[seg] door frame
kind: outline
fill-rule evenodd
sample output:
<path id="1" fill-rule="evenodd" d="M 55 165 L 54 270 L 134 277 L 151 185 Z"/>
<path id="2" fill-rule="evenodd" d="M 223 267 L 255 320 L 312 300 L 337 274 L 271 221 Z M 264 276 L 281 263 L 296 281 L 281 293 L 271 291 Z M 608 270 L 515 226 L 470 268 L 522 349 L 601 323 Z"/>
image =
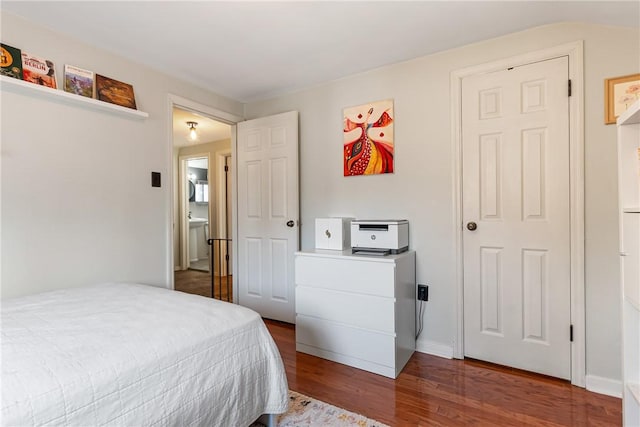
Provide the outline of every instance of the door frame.
<path id="1" fill-rule="evenodd" d="M 166 164 L 170 166 L 167 172 L 169 187 L 169 195 L 166 208 L 167 216 L 167 224 L 172 226 L 166 229 L 168 246 L 166 264 L 166 281 L 168 289 L 175 289 L 174 276 L 174 249 L 175 241 L 174 237 L 175 217 L 174 205 L 176 196 L 174 185 L 177 173 L 174 169 L 173 142 L 173 109 L 176 107 L 206 116 L 212 119 L 231 125 L 231 142 L 232 160 L 235 171 L 236 127 L 237 122 L 245 121 L 243 117 L 174 94 L 168 93 L 165 116 L 167 117 L 166 140 Z M 235 219 L 236 214 L 236 187 L 232 186 L 232 218 Z M 232 221 L 232 238 L 236 238 L 236 220 Z M 233 295 L 237 295 L 236 284 L 234 280 L 233 287 Z M 235 271 L 237 262 L 233 263 Z M 235 178 L 232 183 L 235 183 Z"/>
<path id="2" fill-rule="evenodd" d="M 208 163 L 208 172 L 211 168 L 211 160 L 208 152 L 178 156 L 178 194 L 177 194 L 179 206 L 178 211 L 178 224 L 180 231 L 179 243 L 180 253 L 180 266 L 181 270 L 187 270 L 190 266 L 190 257 L 188 257 L 189 245 L 188 239 L 189 225 L 186 220 L 188 209 L 188 198 L 185 193 L 187 165 L 188 160 L 206 158 Z M 211 212 L 209 207 L 208 218 L 209 236 L 211 236 Z M 211 200 L 211 195 L 212 187 L 208 185 L 209 193 L 209 200 Z"/>
<path id="3" fill-rule="evenodd" d="M 463 294 L 464 288 L 462 196 L 462 78 L 473 75 L 487 73 L 507 68 L 564 56 L 568 56 L 572 93 L 569 99 L 570 191 L 570 294 L 570 316 L 573 327 L 573 341 L 571 345 L 571 384 L 585 388 L 586 371 L 584 251 L 584 122 L 583 40 L 527 53 L 487 63 L 456 70 L 451 73 L 450 87 L 451 111 L 452 170 L 453 174 L 452 181 L 454 193 L 453 202 L 453 233 L 455 237 L 454 249 L 456 296 L 456 328 L 453 346 L 453 356 L 460 359 L 464 358 L 464 313 Z"/>

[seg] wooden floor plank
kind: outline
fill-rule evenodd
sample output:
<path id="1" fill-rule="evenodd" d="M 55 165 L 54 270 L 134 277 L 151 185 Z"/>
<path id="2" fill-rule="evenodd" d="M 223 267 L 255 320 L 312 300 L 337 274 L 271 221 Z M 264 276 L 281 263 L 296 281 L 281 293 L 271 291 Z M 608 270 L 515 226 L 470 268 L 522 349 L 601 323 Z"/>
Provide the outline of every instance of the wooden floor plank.
<path id="1" fill-rule="evenodd" d="M 211 298 L 212 290 L 210 273 L 198 270 L 187 269 L 189 270 L 179 270 L 174 272 L 174 290 L 199 295 Z M 232 291 L 233 286 L 232 281 L 232 276 L 214 276 L 214 297 L 226 301 L 232 301 L 233 298 Z"/>
<path id="2" fill-rule="evenodd" d="M 569 382 L 474 360 L 450 360 L 416 352 L 397 379 L 395 380 L 295 351 L 295 327 L 286 323 L 264 320 L 280 350 L 291 389 L 393 426 L 565 426 L 620 426 L 622 421 L 620 399 L 589 392 L 584 389 L 572 386 Z"/>

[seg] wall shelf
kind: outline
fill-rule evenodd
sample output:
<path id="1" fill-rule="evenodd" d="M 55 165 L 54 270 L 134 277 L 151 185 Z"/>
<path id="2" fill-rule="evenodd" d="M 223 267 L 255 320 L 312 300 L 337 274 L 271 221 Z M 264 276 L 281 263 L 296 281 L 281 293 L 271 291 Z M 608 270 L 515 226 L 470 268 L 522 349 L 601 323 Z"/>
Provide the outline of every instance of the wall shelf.
<path id="1" fill-rule="evenodd" d="M 140 119 L 144 119 L 149 117 L 148 113 L 105 102 L 95 99 L 73 94 L 60 89 L 54 89 L 9 77 L 5 76 L 0 76 L 0 88 L 2 91 L 9 90 L 18 93 L 28 93 L 46 98 L 55 99 L 72 104 L 76 104 L 99 110 L 106 111 L 126 116 Z"/>

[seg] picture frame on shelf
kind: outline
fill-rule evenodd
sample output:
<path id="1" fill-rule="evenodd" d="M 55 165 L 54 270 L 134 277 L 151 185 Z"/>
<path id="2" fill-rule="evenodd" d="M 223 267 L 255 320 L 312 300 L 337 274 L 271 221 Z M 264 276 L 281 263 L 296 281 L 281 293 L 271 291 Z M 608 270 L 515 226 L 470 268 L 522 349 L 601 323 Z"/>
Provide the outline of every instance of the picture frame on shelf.
<path id="1" fill-rule="evenodd" d="M 3 43 L 0 43 L 0 75 L 23 80 L 22 55 L 21 50 Z"/>
<path id="2" fill-rule="evenodd" d="M 67 64 L 64 66 L 64 91 L 67 92 L 89 98 L 94 98 L 94 71 L 84 69 Z"/>
<path id="3" fill-rule="evenodd" d="M 633 74 L 619 77 L 605 79 L 605 124 L 615 124 L 618 116 L 626 111 L 636 100 L 640 99 L 640 74 Z"/>
<path id="4" fill-rule="evenodd" d="M 23 79 L 25 81 L 54 89 L 57 89 L 57 82 L 54 63 L 50 60 L 22 51 L 21 55 L 22 57 Z"/>
<path id="5" fill-rule="evenodd" d="M 137 109 L 133 87 L 131 84 L 126 83 L 97 74 L 96 75 L 95 85 L 96 89 L 96 98 L 102 101 L 110 103 L 135 110 Z"/>

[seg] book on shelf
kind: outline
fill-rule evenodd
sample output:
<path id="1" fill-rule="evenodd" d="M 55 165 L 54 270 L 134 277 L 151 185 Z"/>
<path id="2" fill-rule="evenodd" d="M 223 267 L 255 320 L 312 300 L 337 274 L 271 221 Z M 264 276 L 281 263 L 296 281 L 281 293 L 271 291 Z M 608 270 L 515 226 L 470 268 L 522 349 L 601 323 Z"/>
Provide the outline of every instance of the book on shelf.
<path id="1" fill-rule="evenodd" d="M 64 91 L 87 97 L 94 98 L 94 72 L 70 65 L 65 65 L 64 72 Z"/>
<path id="2" fill-rule="evenodd" d="M 0 74 L 6 76 L 19 79 L 23 79 L 23 74 L 21 50 L 5 44 L 0 43 Z"/>
<path id="3" fill-rule="evenodd" d="M 102 101 L 133 109 L 137 109 L 135 100 L 134 91 L 132 85 L 97 74 L 96 75 L 96 98 Z"/>
<path id="4" fill-rule="evenodd" d="M 23 80 L 51 88 L 56 89 L 57 87 L 54 65 L 52 61 L 24 52 L 20 55 L 22 56 Z"/>

